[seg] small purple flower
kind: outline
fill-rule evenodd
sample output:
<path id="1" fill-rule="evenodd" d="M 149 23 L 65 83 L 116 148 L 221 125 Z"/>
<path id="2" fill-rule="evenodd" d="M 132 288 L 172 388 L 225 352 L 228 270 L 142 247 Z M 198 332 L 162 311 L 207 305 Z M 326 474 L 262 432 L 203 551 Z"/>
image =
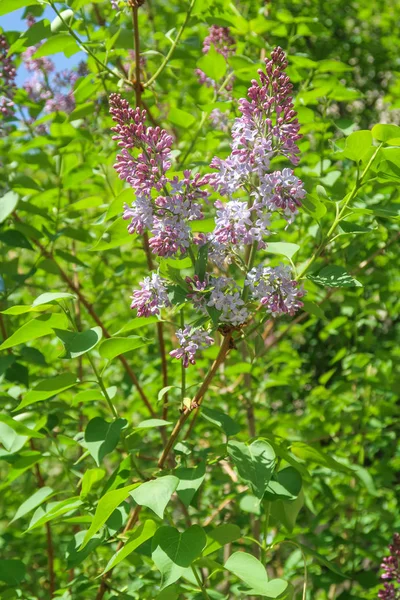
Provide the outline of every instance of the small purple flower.
<path id="1" fill-rule="evenodd" d="M 130 207 L 125 202 L 123 217 L 124 220 L 130 220 L 128 227 L 129 234 L 137 233 L 141 235 L 147 229 L 151 229 L 153 226 L 153 222 L 154 218 L 153 209 L 150 198 L 146 196 L 142 196 L 138 195 Z"/>
<path id="2" fill-rule="evenodd" d="M 33 56 L 42 44 L 37 44 L 39 45 L 29 47 L 22 55 L 23 60 L 25 68 L 30 72 L 35 72 L 39 71 L 43 73 L 49 74 L 55 70 L 55 66 L 52 60 L 46 57 L 32 58 Z"/>
<path id="3" fill-rule="evenodd" d="M 0 88 L 1 92 L 0 101 L 0 115 L 6 118 L 13 116 L 14 112 L 13 107 L 14 107 L 13 98 L 15 91 L 15 84 L 16 70 L 12 58 L 8 56 L 9 45 L 5 36 L 0 34 Z"/>
<path id="4" fill-rule="evenodd" d="M 281 171 L 275 171 L 270 174 L 265 174 L 261 180 L 259 189 L 254 194 L 256 198 L 256 207 L 262 210 L 264 207 L 271 211 L 277 210 L 281 210 L 288 221 L 292 222 L 297 212 L 306 193 L 303 187 L 303 182 L 295 176 L 292 169 L 286 168 Z"/>
<path id="5" fill-rule="evenodd" d="M 164 130 L 158 127 L 154 128 L 145 126 L 146 112 L 138 108 L 134 109 L 130 108 L 129 103 L 118 94 L 110 94 L 110 113 L 116 125 L 111 129 L 115 134 L 112 138 L 117 141 L 122 151 L 118 156 L 114 167 L 122 180 L 126 180 L 139 194 L 150 195 L 153 188 L 160 192 L 166 183 L 165 173 L 171 167 L 171 154 L 172 137 Z M 138 149 L 140 153 L 131 154 L 132 149 Z"/>
<path id="6" fill-rule="evenodd" d="M 400 600 L 400 533 L 394 533 L 392 544 L 389 545 L 390 555 L 384 558 L 382 562 L 381 567 L 384 571 L 380 578 L 384 580 L 383 589 L 379 590 L 378 597 L 381 600 Z"/>
<path id="7" fill-rule="evenodd" d="M 290 268 L 282 265 L 277 267 L 264 267 L 260 265 L 251 270 L 247 275 L 245 284 L 249 286 L 250 291 L 253 298 L 260 301 L 270 314 L 275 317 L 281 314 L 288 314 L 293 316 L 303 305 L 300 299 L 305 295 L 304 289 L 298 285 L 296 281 L 292 279 Z"/>
<path id="8" fill-rule="evenodd" d="M 213 24 L 209 29 L 209 32 L 203 42 L 203 53 L 208 53 L 212 44 L 214 46 L 216 51 L 226 59 L 235 53 L 236 49 L 236 43 L 234 38 L 230 34 L 229 27 L 221 27 Z"/>
<path id="9" fill-rule="evenodd" d="M 133 291 L 131 309 L 137 308 L 137 317 L 146 317 L 159 314 L 161 308 L 166 307 L 170 305 L 165 284 L 161 277 L 157 273 L 152 273 L 151 276 L 145 278 L 140 284 L 141 289 Z"/>
<path id="10" fill-rule="evenodd" d="M 239 109 L 243 115 L 235 121 L 232 130 L 232 152 L 227 159 L 214 158 L 210 165 L 219 171 L 210 177 L 210 182 L 218 192 L 230 195 L 242 187 L 254 189 L 258 186 L 253 182 L 255 174 L 262 181 L 268 173 L 271 157 L 281 154 L 294 164 L 298 163 L 298 152 L 297 142 L 300 138 L 298 122 L 291 97 L 292 86 L 284 71 L 288 63 L 282 48 L 276 48 L 271 55 L 271 59 L 265 61 L 265 72 L 259 69 L 260 84 L 254 79 L 248 91 L 249 100 L 243 98 L 239 102 Z"/>
<path id="11" fill-rule="evenodd" d="M 176 333 L 176 335 L 180 344 L 180 348 L 171 351 L 170 354 L 173 358 L 181 359 L 185 368 L 187 368 L 190 364 L 194 365 L 196 362 L 195 357 L 197 352 L 205 349 L 214 343 L 214 339 L 209 336 L 209 332 L 202 328 L 195 329 L 190 326 L 187 326 L 183 329 L 179 329 Z"/>
<path id="12" fill-rule="evenodd" d="M 223 132 L 227 132 L 229 127 L 228 125 L 229 121 L 229 117 L 227 112 L 223 112 L 217 108 L 212 110 L 209 116 L 210 120 L 212 123 L 213 127 Z"/>
<path id="13" fill-rule="evenodd" d="M 219 322 L 237 326 L 243 325 L 249 317 L 249 313 L 246 307 L 239 288 L 233 279 L 225 277 L 211 278 L 210 285 L 212 289 L 207 305 L 221 311 L 219 318 Z"/>

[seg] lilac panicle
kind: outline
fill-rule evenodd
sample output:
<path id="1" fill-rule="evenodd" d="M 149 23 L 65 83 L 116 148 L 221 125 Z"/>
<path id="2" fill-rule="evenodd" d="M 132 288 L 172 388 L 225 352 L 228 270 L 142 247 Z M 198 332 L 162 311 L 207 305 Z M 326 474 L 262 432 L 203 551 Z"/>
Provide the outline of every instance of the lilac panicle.
<path id="1" fill-rule="evenodd" d="M 141 289 L 133 291 L 131 309 L 137 309 L 137 317 L 146 317 L 159 314 L 161 308 L 169 306 L 170 304 L 165 283 L 159 275 L 153 272 L 150 276 L 145 278 L 140 284 Z"/>
<path id="2" fill-rule="evenodd" d="M 221 27 L 213 24 L 209 29 L 208 35 L 206 37 L 203 42 L 203 48 L 202 50 L 205 54 L 209 52 L 211 45 L 214 45 L 216 51 L 226 59 L 235 53 L 236 47 L 235 39 L 230 34 L 229 27 Z"/>
<path id="3" fill-rule="evenodd" d="M 381 578 L 384 582 L 383 587 L 378 594 L 378 598 L 381 600 L 400 600 L 400 533 L 394 533 L 392 544 L 389 545 L 390 555 L 384 558 L 381 565 L 383 572 Z"/>
<path id="4" fill-rule="evenodd" d="M 126 180 L 139 194 L 150 195 L 153 187 L 160 192 L 166 183 L 165 173 L 171 166 L 170 152 L 171 154 L 172 137 L 159 127 L 154 128 L 145 126 L 146 112 L 138 108 L 132 109 L 127 101 L 121 98 L 120 94 L 110 94 L 110 113 L 116 125 L 111 129 L 114 133 L 113 139 L 117 141 L 119 146 L 122 150 L 118 156 L 114 167 L 122 180 Z M 134 149 L 138 149 L 140 153 L 135 156 L 130 153 Z"/>
<path id="5" fill-rule="evenodd" d="M 148 244 L 154 254 L 167 257 L 186 252 L 192 239 L 192 234 L 189 221 L 203 219 L 202 204 L 209 194 L 203 189 L 206 179 L 197 174 L 193 175 L 190 170 L 185 170 L 181 179 L 177 177 L 169 179 L 166 174 L 171 165 L 171 153 L 172 137 L 164 130 L 158 127 L 154 128 L 145 126 L 146 111 L 130 108 L 129 103 L 116 94 L 111 94 L 110 99 L 110 112 L 116 125 L 111 129 L 115 134 L 113 138 L 122 149 L 114 166 L 120 177 L 128 182 L 137 194 L 132 206 L 124 205 L 124 219 L 129 220 L 128 230 L 132 233 L 142 234 L 147 228 L 152 234 Z"/>
<path id="6" fill-rule="evenodd" d="M 274 317 L 283 314 L 294 315 L 303 305 L 300 299 L 305 295 L 304 291 L 292 277 L 290 268 L 282 265 L 277 267 L 264 267 L 260 265 L 254 268 L 247 274 L 246 283 L 249 287 L 252 298 L 259 300 L 269 313 Z"/>
<path id="7" fill-rule="evenodd" d="M 214 343 L 213 339 L 205 329 L 201 328 L 195 329 L 190 326 L 187 326 L 183 329 L 179 329 L 176 333 L 176 335 L 180 344 L 180 348 L 171 351 L 170 354 L 173 358 L 181 359 L 184 367 L 187 368 L 191 363 L 193 366 L 196 362 L 195 358 L 197 352 L 205 349 Z"/>
<path id="8" fill-rule="evenodd" d="M 0 114 L 4 117 L 9 117 L 13 115 L 14 109 L 13 111 L 14 104 L 12 99 L 15 91 L 15 84 L 16 70 L 12 58 L 7 56 L 9 48 L 9 46 L 5 36 L 0 34 Z"/>
<path id="9" fill-rule="evenodd" d="M 232 131 L 232 152 L 227 159 L 214 158 L 210 166 L 219 170 L 210 179 L 216 190 L 230 195 L 240 188 L 246 185 L 254 186 L 251 181 L 253 174 L 257 174 L 261 184 L 268 173 L 270 162 L 273 156 L 281 154 L 288 158 L 293 164 L 297 164 L 299 150 L 296 143 L 300 138 L 299 130 L 300 126 L 296 117 L 291 96 L 292 86 L 289 79 L 284 71 L 287 65 L 285 54 L 281 48 L 276 48 L 271 55 L 271 59 L 265 61 L 265 72 L 259 69 L 260 84 L 254 79 L 248 91 L 248 99 L 240 99 L 239 104 L 239 109 L 243 116 L 236 119 Z"/>

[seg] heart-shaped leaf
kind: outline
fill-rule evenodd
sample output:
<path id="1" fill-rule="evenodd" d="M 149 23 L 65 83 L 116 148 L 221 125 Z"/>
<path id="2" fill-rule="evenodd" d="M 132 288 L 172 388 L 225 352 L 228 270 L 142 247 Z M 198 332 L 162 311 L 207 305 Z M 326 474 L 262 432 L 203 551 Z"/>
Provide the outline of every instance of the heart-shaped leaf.
<path id="1" fill-rule="evenodd" d="M 179 483 L 179 479 L 174 476 L 168 475 L 151 481 L 146 482 L 139 486 L 130 494 L 137 504 L 150 508 L 155 514 L 163 519 L 164 511 L 172 495 L 175 491 Z"/>
<path id="2" fill-rule="evenodd" d="M 192 525 L 183 534 L 173 527 L 165 526 L 159 528 L 153 538 L 152 547 L 152 557 L 156 566 L 162 574 L 162 583 L 161 590 L 177 581 L 187 568 L 199 557 L 207 542 L 207 538 L 203 529 L 197 525 Z"/>
<path id="3" fill-rule="evenodd" d="M 271 445 L 263 439 L 255 440 L 250 446 L 243 443 L 231 440 L 228 444 L 228 453 L 235 465 L 241 478 L 249 484 L 255 496 L 261 500 L 274 471 L 276 455 Z"/>
<path id="4" fill-rule="evenodd" d="M 100 417 L 96 417 L 88 423 L 85 432 L 84 437 L 87 449 L 96 462 L 97 465 L 99 466 L 105 456 L 114 450 L 118 443 L 122 429 L 126 426 L 128 420 L 119 418 L 110 423 Z"/>

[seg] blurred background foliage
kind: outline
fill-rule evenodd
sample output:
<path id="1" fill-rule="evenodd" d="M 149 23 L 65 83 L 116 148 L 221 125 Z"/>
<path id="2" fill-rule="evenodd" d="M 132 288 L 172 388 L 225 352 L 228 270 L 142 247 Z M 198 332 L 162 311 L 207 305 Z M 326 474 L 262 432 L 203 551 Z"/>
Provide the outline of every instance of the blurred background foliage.
<path id="1" fill-rule="evenodd" d="M 0 21 L 17 67 L 26 48 L 43 42 L 43 55 L 56 60 L 60 52 L 73 62 L 73 111 L 45 111 L 45 100 L 32 100 L 22 84 L 15 92 L 15 115 L 3 119 L 0 140 L 0 173 L 1 331 L 4 342 L 0 359 L 1 442 L 0 593 L 2 598 L 49 599 L 47 525 L 24 531 L 45 514 L 43 502 L 77 498 L 78 504 L 50 515 L 58 598 L 97 598 L 99 575 L 115 551 L 115 537 L 127 519 L 129 504 L 123 503 L 107 523 L 107 534 L 93 539 L 84 554 L 77 550 L 92 519 L 97 500 L 109 490 L 132 481 L 121 441 L 97 464 L 86 444 L 87 423 L 95 418 L 110 419 L 110 413 L 93 371 L 93 361 L 130 430 L 149 417 L 124 363 L 115 358 L 108 361 L 98 352 L 65 358 L 64 345 L 53 329 L 67 329 L 67 318 L 60 305 L 74 314 L 82 329 L 104 327 L 112 335 L 136 337 L 141 347 L 124 353 L 126 363 L 137 375 L 158 417 L 162 410 L 162 376 L 154 318 L 139 322 L 129 310 L 129 295 L 148 270 L 140 239 L 127 233 L 121 206 L 132 197 L 112 168 L 117 148 L 111 138 L 107 95 L 118 90 L 134 105 L 135 56 L 130 12 L 121 1 L 117 12 L 108 1 L 32 2 L 1 0 Z M 250 338 L 245 352 L 233 351 L 207 399 L 207 406 L 230 416 L 240 428 L 236 436 L 244 442 L 257 435 L 276 445 L 281 460 L 296 460 L 303 478 L 303 497 L 297 517 L 272 511 L 269 522 L 271 547 L 266 556 L 268 575 L 291 580 L 295 598 L 314 600 L 377 599 L 380 561 L 395 530 L 400 528 L 399 377 L 399 229 L 400 135 L 396 134 L 355 201 L 341 233 L 316 262 L 312 276 L 331 264 L 341 266 L 362 285 L 330 287 L 308 278 L 305 308 L 295 319 L 281 318 Z M 144 103 L 151 121 L 167 129 L 175 137 L 173 169 L 187 167 L 206 172 L 212 156 L 229 153 L 229 133 L 216 127 L 209 114 L 218 108 L 231 126 L 252 78 L 271 49 L 279 44 L 287 53 L 296 106 L 302 126 L 301 161 L 295 173 L 304 180 L 308 195 L 295 227 L 286 232 L 282 223 L 279 240 L 300 246 L 291 258 L 299 266 L 307 260 L 334 219 L 337 202 L 351 189 L 373 140 L 367 137 L 351 152 L 346 141 L 354 131 L 371 129 L 376 123 L 400 124 L 399 1 L 255 1 L 198 0 L 190 5 L 180 1 L 147 0 L 139 10 L 140 68 Z M 170 503 L 169 519 L 183 529 L 188 518 L 203 524 L 219 508 L 212 525 L 238 524 L 242 537 L 228 548 L 258 552 L 251 539 L 257 534 L 259 512 L 247 490 L 219 462 L 226 436 L 222 428 L 201 415 L 192 434 L 175 448 L 178 464 L 190 466 L 207 461 L 206 483 L 195 495 L 183 518 L 177 500 Z M 158 594 L 159 576 L 151 563 L 149 547 L 144 544 L 115 569 L 108 598 L 200 598 L 189 578 Z M 135 430 L 129 443 L 139 470 L 150 477 L 162 446 L 158 428 Z M 238 47 L 227 61 L 202 56 L 202 42 L 212 24 L 229 27 Z M 241 597 L 236 580 L 219 571 L 213 577 L 212 599 Z M 40 380 L 65 376 L 42 402 L 22 404 Z M 209 348 L 188 375 L 188 385 L 199 385 L 217 349 Z M 36 24 L 21 33 L 9 25 L 13 7 L 35 16 Z M 221 84 L 232 73 L 232 92 L 200 85 L 196 73 L 198 65 Z M 65 297 L 34 305 L 34 299 L 47 292 L 72 293 L 76 299 Z M 9 523 L 38 487 L 50 490 Z M 170 421 L 178 419 L 179 395 L 170 389 Z M 179 379 L 180 367 L 170 362 L 170 384 Z M 94 479 L 83 494 L 82 476 L 90 471 Z M 307 592 L 303 597 L 304 556 L 308 566 Z M 83 51 L 85 65 L 80 71 L 74 56 Z M 166 67 L 152 80 L 172 48 Z M 71 375 L 84 382 L 72 388 Z M 278 264 L 283 256 L 272 256 L 270 264 Z M 168 350 L 174 335 L 172 327 L 167 338 Z M 249 420 L 249 406 L 254 410 L 255 422 Z"/>

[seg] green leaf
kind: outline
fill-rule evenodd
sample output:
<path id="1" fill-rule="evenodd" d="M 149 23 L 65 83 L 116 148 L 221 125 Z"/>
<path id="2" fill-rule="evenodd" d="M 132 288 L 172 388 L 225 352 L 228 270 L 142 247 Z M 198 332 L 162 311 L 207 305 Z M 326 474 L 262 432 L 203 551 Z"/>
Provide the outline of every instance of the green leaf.
<path id="1" fill-rule="evenodd" d="M 346 143 L 344 151 L 344 155 L 348 158 L 356 162 L 361 161 L 369 151 L 369 150 L 372 145 L 372 135 L 371 131 L 367 130 L 362 130 L 351 133 L 346 139 Z"/>
<path id="2" fill-rule="evenodd" d="M 300 248 L 300 246 L 296 244 L 292 243 L 275 242 L 267 243 L 266 252 L 268 253 L 277 254 L 285 256 L 290 259 L 297 253 Z"/>
<path id="3" fill-rule="evenodd" d="M 377 124 L 372 128 L 371 132 L 374 139 L 381 142 L 389 142 L 395 139 L 398 144 L 400 140 L 400 127 L 396 125 L 390 124 Z"/>
<path id="4" fill-rule="evenodd" d="M 299 472 L 294 467 L 289 466 L 275 474 L 274 479 L 270 480 L 264 498 L 268 500 L 287 499 L 294 500 L 300 493 L 302 486 L 302 478 Z"/>
<path id="5" fill-rule="evenodd" d="M 327 287 L 362 287 L 361 283 L 350 275 L 344 268 L 336 265 L 330 265 L 325 267 L 316 275 L 308 275 L 307 278 L 317 284 Z"/>
<path id="6" fill-rule="evenodd" d="M 268 578 L 266 570 L 260 561 L 255 557 L 245 552 L 234 552 L 228 559 L 223 567 L 235 575 L 250 587 L 255 590 L 257 590 L 257 594 L 264 595 L 264 590 L 268 585 Z"/>
<path id="7" fill-rule="evenodd" d="M 15 332 L 1 344 L 0 351 L 21 344 L 28 342 L 46 335 L 53 334 L 53 327 L 62 327 L 66 325 L 66 316 L 59 314 L 52 314 L 50 315 L 43 315 L 26 323 Z"/>
<path id="8" fill-rule="evenodd" d="M 99 353 L 101 357 L 105 359 L 110 360 L 125 353 L 143 346 L 149 343 L 149 341 L 145 341 L 141 338 L 137 336 L 133 336 L 129 337 L 114 337 L 107 339 L 103 341 L 99 348 Z"/>
<path id="9" fill-rule="evenodd" d="M 66 57 L 69 57 L 81 50 L 75 40 L 67 33 L 61 33 L 51 37 L 43 43 L 33 56 L 33 58 L 37 58 L 49 56 L 61 52 L 63 52 Z"/>
<path id="10" fill-rule="evenodd" d="M 197 525 L 193 525 L 182 534 L 175 528 L 166 526 L 160 527 L 154 535 L 152 543 L 152 557 L 156 566 L 162 574 L 162 583 L 161 590 L 172 584 L 179 579 L 184 572 L 201 554 L 207 542 L 206 534 L 202 528 Z"/>
<path id="11" fill-rule="evenodd" d="M 208 408 L 209 407 L 203 407 L 201 414 L 205 419 L 214 424 L 224 431 L 225 434 L 229 437 L 237 434 L 241 430 L 240 425 L 233 420 L 230 416 L 217 410 Z"/>
<path id="12" fill-rule="evenodd" d="M 48 504 L 44 511 L 41 506 L 37 509 L 32 518 L 27 532 L 40 527 L 46 523 L 75 510 L 81 506 L 83 502 L 76 496 L 62 501 Z"/>
<path id="13" fill-rule="evenodd" d="M 18 194 L 12 191 L 8 191 L 0 200 L 0 223 L 4 222 L 7 218 L 14 210 L 18 204 L 19 198 Z"/>
<path id="14" fill-rule="evenodd" d="M 32 307 L 35 307 L 46 304 L 49 304 L 61 299 L 76 299 L 76 296 L 74 294 L 63 292 L 46 292 L 37 297 L 32 303 Z"/>
<path id="15" fill-rule="evenodd" d="M 72 358 L 76 358 L 89 351 L 97 345 L 101 339 L 102 335 L 102 329 L 98 326 L 97 326 L 89 330 L 81 332 L 73 332 L 66 330 L 56 329 L 55 327 L 54 331 L 57 336 L 63 343 L 65 352 L 62 357 L 67 359 Z"/>
<path id="16" fill-rule="evenodd" d="M 148 507 L 158 516 L 162 519 L 164 514 L 165 509 L 170 500 L 172 495 L 178 487 L 179 480 L 176 476 L 168 475 L 144 483 L 131 492 L 131 496 L 138 505 Z"/>
<path id="17" fill-rule="evenodd" d="M 86 428 L 84 438 L 86 446 L 90 454 L 94 459 L 97 465 L 99 466 L 105 456 L 114 450 L 119 442 L 121 431 L 127 424 L 127 420 L 119 418 L 110 423 L 99 417 L 94 417 L 88 424 Z"/>
<path id="18" fill-rule="evenodd" d="M 25 407 L 32 404 L 43 401 L 52 397 L 76 385 L 77 381 L 76 376 L 70 373 L 65 373 L 50 378 L 42 380 L 31 390 L 27 392 L 21 402 L 15 410 L 20 410 Z"/>
<path id="19" fill-rule="evenodd" d="M 302 199 L 302 206 L 306 212 L 312 216 L 315 221 L 319 222 L 324 215 L 325 215 L 327 211 L 326 206 L 315 196 L 310 195 L 312 194 L 307 194 L 307 196 Z"/>
<path id="20" fill-rule="evenodd" d="M 241 533 L 240 529 L 237 525 L 231 524 L 224 524 L 217 527 L 212 531 L 207 533 L 207 545 L 203 552 L 203 556 L 207 556 L 212 553 L 218 550 L 222 547 L 227 544 L 235 541 L 241 537 Z"/>
<path id="21" fill-rule="evenodd" d="M 31 6 L 41 4 L 36 0 L 0 0 L 0 16 L 7 14 L 14 11 L 27 6 Z"/>
<path id="22" fill-rule="evenodd" d="M 31 511 L 38 507 L 47 498 L 53 493 L 53 489 L 45 486 L 40 488 L 35 492 L 25 501 L 20 505 L 13 518 L 10 523 L 10 524 L 29 513 Z"/>
<path id="23" fill-rule="evenodd" d="M 340 463 L 328 454 L 324 453 L 319 449 L 303 442 L 296 441 L 291 444 L 291 451 L 294 455 L 303 460 L 313 462 L 317 464 L 331 469 L 335 471 L 344 472 L 348 474 L 354 474 L 354 471 L 345 465 Z"/>
<path id="24" fill-rule="evenodd" d="M 80 548 L 81 551 L 92 538 L 103 526 L 114 511 L 128 496 L 131 491 L 138 485 L 134 484 L 129 486 L 128 486 L 111 491 L 107 493 L 99 500 L 91 526 L 87 532 Z"/>
<path id="25" fill-rule="evenodd" d="M 197 62 L 197 67 L 202 70 L 205 74 L 213 80 L 217 82 L 223 78 L 226 72 L 227 68 L 227 64 L 223 56 L 216 51 L 214 45 L 211 45 L 209 52 L 200 58 Z"/>
<path id="26" fill-rule="evenodd" d="M 304 504 L 304 495 L 301 490 L 298 496 L 295 500 L 282 500 L 274 501 L 271 505 L 271 515 L 277 522 L 283 524 L 289 532 L 292 532 L 295 526 L 298 515 Z"/>
<path id="27" fill-rule="evenodd" d="M 102 574 L 106 573 L 111 569 L 112 569 L 142 544 L 149 539 L 153 537 L 157 529 L 157 524 L 152 520 L 146 520 L 143 524 L 138 527 L 128 538 L 123 547 L 111 558 Z"/>
<path id="28" fill-rule="evenodd" d="M 235 465 L 242 480 L 249 484 L 255 496 L 261 500 L 266 490 L 273 473 L 275 467 L 276 455 L 271 445 L 263 439 L 258 439 L 249 446 L 241 442 L 231 441 L 227 445 L 228 453 Z"/>
<path id="29" fill-rule="evenodd" d="M 168 116 L 168 120 L 173 124 L 183 128 L 187 129 L 193 126 L 196 121 L 195 117 L 191 114 L 175 107 L 173 107 L 169 112 Z"/>
<path id="30" fill-rule="evenodd" d="M 135 431 L 139 431 L 145 429 L 153 428 L 158 427 L 162 427 L 173 424 L 171 423 L 173 422 L 166 421 L 162 419 L 148 419 L 144 421 L 143 421 L 133 428 Z"/>
<path id="31" fill-rule="evenodd" d="M 303 301 L 303 309 L 310 314 L 314 315 L 315 316 L 320 319 L 325 319 L 326 317 L 324 312 L 319 305 L 315 304 L 314 302 L 308 301 Z"/>
<path id="32" fill-rule="evenodd" d="M 180 467 L 174 470 L 174 473 L 179 480 L 178 486 L 176 490 L 178 496 L 184 504 L 188 507 L 197 491 L 203 482 L 205 477 L 206 466 L 205 462 L 201 462 L 197 467 Z"/>
<path id="33" fill-rule="evenodd" d="M 136 236 L 130 234 L 127 228 L 127 223 L 121 217 L 109 225 L 100 238 L 89 250 L 98 252 L 108 250 L 128 244 L 132 244 L 132 243 Z"/>
<path id="34" fill-rule="evenodd" d="M 0 562 L 0 580 L 8 585 L 13 586 L 18 586 L 25 577 L 26 572 L 26 568 L 23 562 L 19 560 L 6 559 L 2 559 Z M 1 13 L 1 4 L 0 7 L 0 15 L 5 13 Z"/>
<path id="35" fill-rule="evenodd" d="M 81 491 L 80 496 L 82 500 L 86 499 L 90 493 L 92 489 L 97 483 L 103 479 L 107 472 L 104 469 L 96 468 L 86 470 L 83 476 L 81 484 Z"/>
<path id="36" fill-rule="evenodd" d="M 299 542 L 295 542 L 300 546 L 304 553 L 309 555 L 316 559 L 320 563 L 325 566 L 330 570 L 340 576 L 346 578 L 346 575 L 342 572 L 340 568 L 330 561 L 312 549 L 305 545 Z"/>

